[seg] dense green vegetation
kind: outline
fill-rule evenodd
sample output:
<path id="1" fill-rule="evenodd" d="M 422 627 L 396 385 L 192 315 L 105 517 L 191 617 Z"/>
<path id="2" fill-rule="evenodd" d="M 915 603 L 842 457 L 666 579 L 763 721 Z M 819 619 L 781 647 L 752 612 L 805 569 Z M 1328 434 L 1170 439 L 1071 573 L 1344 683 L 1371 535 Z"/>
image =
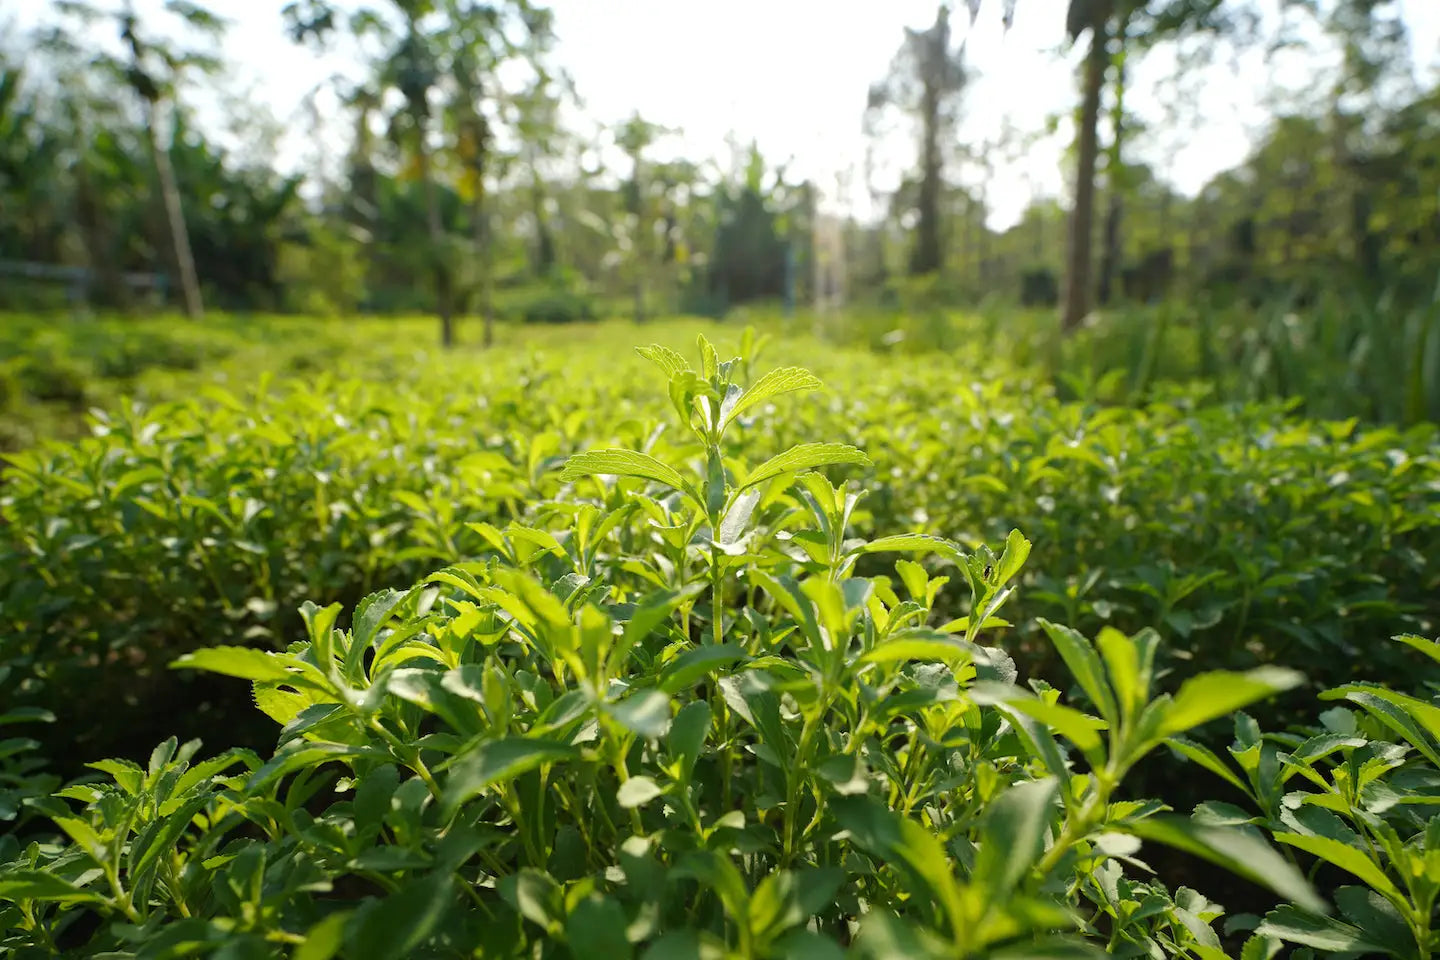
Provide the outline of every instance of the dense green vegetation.
<path id="1" fill-rule="evenodd" d="M 344 360 L 302 360 L 341 341 L 326 324 L 267 355 L 239 321 L 219 321 L 209 363 L 142 376 L 151 398 L 96 413 L 90 437 L 10 453 L 0 489 L 0 659 L 12 738 L 0 753 L 0 911 L 14 955 L 447 955 L 856 956 L 1270 956 L 1285 943 L 1336 953 L 1430 956 L 1435 846 L 1427 808 L 1440 789 L 1440 730 L 1426 689 L 1436 677 L 1436 549 L 1440 470 L 1434 430 L 1301 420 L 1276 404 L 1202 405 L 1186 390 L 1136 406 L 1057 398 L 1043 372 L 1002 362 L 975 336 L 966 351 L 892 356 L 747 331 L 725 363 L 698 333 L 734 344 L 736 331 L 693 322 L 505 334 L 504 353 L 403 352 L 407 322 L 351 342 Z M 142 325 L 160 358 L 205 340 L 173 320 Z M 49 337 L 79 366 L 107 353 L 87 325 Z"/>
<path id="2" fill-rule="evenodd" d="M 186 1 L 62 0 L 5 13 L 0 59 L 0 958 L 707 960 L 1437 957 L 1440 949 L 1440 211 L 1440 76 L 1411 56 L 1429 21 L 1397 0 L 1094 0 L 940 3 L 924 27 L 874 31 L 890 63 L 847 93 L 864 135 L 847 156 L 794 157 L 737 133 L 711 153 L 643 108 L 594 115 L 569 69 L 577 40 L 646 68 L 645 85 L 731 84 L 700 55 L 783 33 L 779 8 L 743 42 L 720 41 L 736 12 L 716 7 L 663 39 L 622 3 L 577 39 L 582 5 L 509 0 L 295 0 L 268 12 Z M 749 57 L 765 102 L 732 102 L 758 126 L 780 115 L 824 148 L 847 141 L 796 93 L 810 51 L 848 63 L 837 6 L 820 2 L 783 52 Z M 1075 102 L 1034 80 L 1047 117 L 991 117 L 1009 81 L 985 76 L 985 16 L 1022 68 L 1072 56 Z M 1265 113 L 1229 169 L 1183 156 L 1215 134 L 1229 58 Z M 231 61 L 262 49 L 271 94 L 238 93 Z M 668 43 L 697 61 L 665 70 Z M 871 4 L 864 26 L 897 16 Z"/>

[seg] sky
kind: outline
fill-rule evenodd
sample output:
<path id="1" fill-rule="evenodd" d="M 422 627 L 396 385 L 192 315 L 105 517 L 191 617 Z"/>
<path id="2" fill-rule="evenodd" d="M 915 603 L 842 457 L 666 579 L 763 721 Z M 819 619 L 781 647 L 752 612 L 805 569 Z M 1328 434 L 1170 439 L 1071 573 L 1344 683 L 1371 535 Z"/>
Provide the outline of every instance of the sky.
<path id="1" fill-rule="evenodd" d="M 870 84 L 884 77 L 907 27 L 924 27 L 933 21 L 937 0 L 550 0 L 559 39 L 556 59 L 569 70 L 584 101 L 584 114 L 570 118 L 584 128 L 619 122 L 637 109 L 647 120 L 684 131 L 666 142 L 667 150 L 693 158 L 728 157 L 727 137 L 754 138 L 769 161 L 789 163 L 790 178 L 811 177 L 831 204 L 867 210 L 862 171 L 866 146 L 860 121 Z M 1003 29 L 1000 0 L 987 0 L 973 28 L 961 12 L 954 17 L 957 39 L 964 37 L 966 61 L 979 76 L 968 90 L 961 138 L 970 142 L 995 140 L 1006 123 L 1021 132 L 1044 131 L 1049 116 L 1065 116 L 1058 135 L 1015 146 L 990 181 L 991 225 L 1001 229 L 1016 221 L 1033 195 L 1060 195 L 1065 182 L 1061 153 L 1068 143 L 1068 115 L 1077 100 L 1076 69 L 1082 51 L 1065 49 L 1064 0 L 1018 0 L 1013 27 Z M 1193 193 L 1214 174 L 1243 160 L 1266 119 L 1265 93 L 1274 85 L 1302 90 L 1323 80 L 1323 65 L 1253 54 L 1188 75 L 1201 111 L 1198 124 L 1164 125 L 1166 108 L 1182 101 L 1164 84 L 1174 62 L 1161 49 L 1140 63 L 1132 73 L 1130 105 L 1159 132 L 1136 142 L 1136 153 L 1183 192 Z M 232 86 L 254 90 L 287 130 L 279 145 L 279 164 L 297 167 L 309 161 L 309 136 L 300 109 L 302 98 L 336 72 L 355 72 L 356 63 L 337 54 L 325 59 L 287 41 L 279 14 L 286 0 L 210 0 L 208 7 L 232 21 L 223 52 L 235 67 Z M 1404 0 L 1414 59 L 1432 78 L 1440 74 L 1440 0 Z M 887 142 L 876 165 L 881 184 L 893 183 L 913 153 L 913 139 L 901 129 Z M 0 18 L 13 13 L 22 29 L 48 17 L 52 0 L 0 0 Z M 160 7 L 164 0 L 134 0 L 140 14 Z M 961 169 L 957 179 L 974 182 L 979 172 Z M 848 197 L 836 178 L 849 170 Z"/>

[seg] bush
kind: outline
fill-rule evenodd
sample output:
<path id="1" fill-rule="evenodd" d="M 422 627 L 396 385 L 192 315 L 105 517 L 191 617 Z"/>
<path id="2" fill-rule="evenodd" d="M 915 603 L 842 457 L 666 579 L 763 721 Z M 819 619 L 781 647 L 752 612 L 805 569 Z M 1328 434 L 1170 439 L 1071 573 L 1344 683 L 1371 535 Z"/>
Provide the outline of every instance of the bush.
<path id="1" fill-rule="evenodd" d="M 40 805 L 54 822 L 45 843 L 0 842 L 0 912 L 7 951 L 86 957 L 204 952 L 272 957 L 285 945 L 345 957 L 725 955 L 894 957 L 1221 956 L 1217 904 L 1161 878 L 1130 879 L 1139 849 L 1172 844 L 1270 888 L 1287 901 L 1262 924 L 1245 955 L 1271 956 L 1283 938 L 1309 943 L 1326 906 L 1297 867 L 1220 807 L 1187 818 L 1118 794 L 1128 772 L 1166 744 L 1223 771 L 1221 761 L 1190 749 L 1182 734 L 1297 683 L 1290 670 L 1202 674 L 1170 696 L 1153 696 L 1156 634 L 1103 631 L 1095 645 L 1064 627 L 1042 623 L 1098 717 L 1061 703 L 1045 683 L 1018 686 L 1016 665 L 988 638 L 1031 549 L 1015 531 L 999 553 L 914 534 L 852 537 L 856 493 L 821 473 L 867 462 L 854 446 L 807 440 L 762 461 L 742 441 L 776 397 L 819 385 L 796 367 L 754 378 L 704 345 L 699 374 L 663 347 L 649 350 L 690 435 L 672 444 L 593 450 L 566 460 L 561 497 L 539 505 L 531 524 L 478 525 L 485 557 L 439 570 L 411 589 L 369 595 L 338 630 L 340 606 L 302 606 L 306 638 L 281 653 L 215 646 L 175 664 L 251 682 L 257 707 L 283 728 L 270 759 L 235 749 L 195 764 L 199 744 L 161 743 L 144 766 L 120 760 L 95 765 L 108 779 L 73 785 Z M 1287 827 L 1276 840 L 1357 873 L 1356 859 L 1383 857 L 1366 839 L 1395 835 L 1380 865 L 1359 873 L 1390 906 L 1370 906 L 1349 945 L 1382 934 L 1411 945 L 1428 937 L 1429 887 L 1402 891 L 1383 871 L 1414 878 L 1411 823 L 1392 803 L 1383 819 L 1354 814 L 1354 842 L 1315 832 L 1322 819 L 1273 807 Z M 1290 748 L 1320 781 L 1333 766 L 1337 790 L 1309 792 L 1354 807 L 1337 771 L 1390 745 L 1343 733 L 1338 740 Z M 882 577 L 855 574 L 862 556 L 942 557 L 970 602 L 967 621 L 944 623 L 933 606 L 949 582 L 902 558 Z M 1266 755 L 1255 731 L 1241 725 L 1240 769 L 1260 771 Z M 1330 713 L 1329 722 L 1358 735 L 1360 722 Z"/>
<path id="2" fill-rule="evenodd" d="M 606 327 L 550 355 L 521 350 L 410 363 L 397 373 L 389 335 L 354 337 L 356 362 L 373 342 L 377 366 L 252 393 L 201 390 L 179 380 L 189 398 L 143 410 L 120 409 L 99 423 L 100 433 L 70 447 L 28 450 L 4 475 L 0 513 L 0 655 L 25 682 L 21 701 L 54 711 L 62 719 L 42 735 L 58 763 L 103 753 L 137 756 L 181 721 L 194 733 L 220 723 L 250 746 L 264 742 L 244 696 L 168 673 L 162 665 L 202 644 L 282 647 L 302 626 L 292 611 L 307 596 L 350 603 L 381 586 L 417 578 L 432 564 L 471 561 L 487 543 L 467 522 L 525 521 L 564 494 L 557 473 L 566 453 L 601 443 L 643 443 L 666 398 L 644 389 L 638 359 L 627 357 Z M 933 533 L 976 548 L 1020 526 L 1035 540 L 1035 567 L 1013 604 L 1020 624 L 1010 648 L 1027 673 L 1063 683 L 1064 671 L 1034 618 L 1044 616 L 1092 633 L 1109 626 L 1130 635 L 1152 624 L 1167 632 L 1161 665 L 1180 680 L 1200 669 L 1305 662 L 1315 685 L 1427 676 L 1402 657 L 1373 645 L 1374 636 L 1434 632 L 1438 615 L 1433 557 L 1440 554 L 1440 470 L 1434 427 L 1406 431 L 1295 421 L 1274 405 L 1198 409 L 1186 401 L 1119 410 L 1058 402 L 1034 381 L 970 354 L 891 361 L 784 340 L 775 349 L 803 357 L 843 390 L 794 410 L 786 420 L 741 425 L 747 451 L 769 456 L 803 435 L 831 436 L 867 450 L 875 464 L 854 474 L 869 495 L 850 518 L 858 536 L 897 530 Z M 1267 705 L 1257 716 L 1268 725 L 1301 718 L 1303 700 Z M 940 595 L 937 610 L 948 619 L 967 615 L 963 600 Z M 976 371 L 975 383 L 956 389 L 956 366 Z"/>
<path id="3" fill-rule="evenodd" d="M 1224 912 L 1193 892 L 1145 881 L 1146 918 L 1136 918 L 1123 869 L 1141 842 L 1171 843 L 1270 886 L 1304 911 L 1324 910 L 1303 875 L 1252 833 L 1114 798 L 1126 772 L 1169 738 L 1296 683 L 1288 671 L 1203 675 L 1173 698 L 1150 699 L 1154 635 L 1102 635 L 1099 654 L 1078 636 L 1048 626 L 1104 720 L 1058 705 L 1045 685 L 1022 689 L 1009 656 L 982 643 L 1031 549 L 1013 532 L 999 555 L 913 534 L 854 541 L 847 526 L 856 498 L 816 470 L 866 462 L 858 448 L 808 441 L 758 463 L 730 440 L 743 414 L 819 382 L 794 367 L 751 380 L 743 363 L 719 364 L 706 343 L 701 377 L 661 347 L 650 351 L 694 437 L 675 449 L 598 449 L 567 460 L 561 479 L 571 485 L 537 525 L 479 526 L 488 558 L 439 571 L 409 591 L 371 594 L 338 631 L 339 606 L 302 606 L 308 639 L 281 653 L 210 647 L 176 665 L 252 681 L 256 705 L 285 729 L 269 761 L 238 750 L 192 765 L 199 744 L 161 743 L 145 767 L 119 760 L 97 765 L 112 781 L 66 788 L 44 808 L 74 844 L 0 848 L 0 902 L 9 902 L 6 948 L 99 957 L 125 946 L 154 954 L 174 945 L 269 957 L 281 943 L 356 957 L 527 956 L 562 943 L 571 956 L 634 957 L 634 950 L 828 956 L 853 940 L 860 956 L 989 956 L 1096 956 L 1098 944 L 1168 944 L 1176 955 L 1219 945 L 1210 923 Z M 969 622 L 932 625 L 934 599 L 947 583 L 901 559 L 890 577 L 854 577 L 858 557 L 897 553 L 942 557 L 957 568 L 971 598 Z M 1099 777 L 1074 773 L 1053 735 L 1072 743 Z"/>
<path id="4" fill-rule="evenodd" d="M 1026 307 L 1055 307 L 1059 301 L 1059 284 L 1054 272 L 1048 268 L 1036 268 L 1022 272 L 1021 277 L 1020 303 Z"/>
<path id="5" fill-rule="evenodd" d="M 594 321 L 596 317 L 591 299 L 585 295 L 574 291 L 562 289 L 551 289 L 533 295 L 522 302 L 519 308 L 521 321 L 528 324 L 559 324 Z"/>

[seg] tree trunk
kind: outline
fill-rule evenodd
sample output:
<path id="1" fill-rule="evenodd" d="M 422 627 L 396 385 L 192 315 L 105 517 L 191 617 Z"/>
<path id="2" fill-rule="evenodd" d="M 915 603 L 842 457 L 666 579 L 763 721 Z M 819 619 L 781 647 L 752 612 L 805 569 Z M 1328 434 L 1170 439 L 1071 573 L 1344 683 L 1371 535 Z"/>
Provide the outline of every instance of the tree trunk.
<path id="1" fill-rule="evenodd" d="M 472 209 L 477 256 L 481 273 L 480 306 L 483 329 L 483 347 L 488 348 L 494 345 L 493 273 L 488 212 L 485 202 L 483 171 L 477 168 L 477 187 Z"/>
<path id="2" fill-rule="evenodd" d="M 939 271 L 942 257 L 940 233 L 940 206 L 942 166 L 939 138 L 939 126 L 940 92 L 938 88 L 938 78 L 928 77 L 923 98 L 923 132 L 921 181 L 919 185 L 917 237 L 914 252 L 911 259 L 910 271 L 914 276 Z"/>
<path id="3" fill-rule="evenodd" d="M 165 216 L 173 256 L 187 316 L 193 320 L 203 319 L 203 305 L 190 243 L 181 205 L 181 200 L 168 150 L 160 141 L 156 102 L 150 100 L 146 114 L 147 138 L 151 151 Z"/>
<path id="4" fill-rule="evenodd" d="M 1107 305 L 1111 302 L 1115 277 L 1119 268 L 1124 192 L 1123 146 L 1124 123 L 1125 64 L 1123 46 L 1127 37 L 1123 18 L 1116 35 L 1120 46 L 1117 57 L 1115 88 L 1115 100 L 1112 112 L 1113 137 L 1107 163 L 1108 208 L 1104 230 L 1104 246 L 1100 273 L 1098 298 L 1101 305 Z"/>
<path id="5" fill-rule="evenodd" d="M 450 348 L 454 343 L 453 319 L 450 277 L 444 249 L 444 234 L 441 222 L 436 189 L 431 175 L 429 154 L 424 139 L 424 126 L 421 124 L 417 140 L 417 159 L 424 192 L 428 230 L 434 263 L 437 304 L 437 313 L 440 319 L 442 348 Z"/>
<path id="6" fill-rule="evenodd" d="M 1096 166 L 1098 150 L 1098 124 L 1101 95 L 1108 58 L 1107 20 L 1109 4 L 1105 3 L 1091 24 L 1091 44 L 1085 65 L 1084 85 L 1078 142 L 1078 167 L 1075 188 L 1075 200 L 1071 219 L 1061 331 L 1070 332 L 1080 325 L 1089 311 L 1092 256 Z"/>

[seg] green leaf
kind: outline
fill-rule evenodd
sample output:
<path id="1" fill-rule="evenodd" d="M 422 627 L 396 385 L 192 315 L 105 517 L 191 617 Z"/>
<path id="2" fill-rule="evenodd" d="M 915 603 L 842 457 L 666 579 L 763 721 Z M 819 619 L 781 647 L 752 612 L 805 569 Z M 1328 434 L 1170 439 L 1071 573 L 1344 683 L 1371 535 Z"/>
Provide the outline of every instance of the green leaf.
<path id="1" fill-rule="evenodd" d="M 294 681 L 295 673 L 289 669 L 283 656 L 251 648 L 226 646 L 201 649 L 182 655 L 169 665 L 175 669 L 195 669 L 253 681 Z"/>
<path id="2" fill-rule="evenodd" d="M 883 910 L 875 909 L 863 916 L 852 954 L 864 960 L 951 960 L 955 955 L 954 945 L 941 938 L 926 925 L 899 918 Z"/>
<path id="3" fill-rule="evenodd" d="M 705 700 L 695 700 L 685 705 L 677 714 L 671 724 L 667 739 L 667 751 L 674 760 L 680 764 L 683 779 L 689 778 L 704 746 L 712 721 L 712 711 Z"/>
<path id="4" fill-rule="evenodd" d="M 1305 851 L 1353 875 L 1397 905 L 1405 902 L 1404 896 L 1396 885 L 1374 861 L 1362 851 L 1330 837 L 1292 833 L 1274 833 L 1276 841 Z"/>
<path id="5" fill-rule="evenodd" d="M 619 703 L 606 703 L 605 712 L 632 733 L 652 739 L 663 736 L 671 723 L 670 698 L 660 690 L 651 689 L 639 691 Z"/>
<path id="6" fill-rule="evenodd" d="M 636 353 L 654 363 L 666 374 L 667 378 L 682 372 L 692 372 L 690 365 L 681 355 L 670 349 L 659 344 L 653 344 L 636 348 Z"/>
<path id="7" fill-rule="evenodd" d="M 49 710 L 35 706 L 21 706 L 12 708 L 0 715 L 0 725 L 29 722 L 52 723 L 56 720 L 55 714 Z"/>
<path id="8" fill-rule="evenodd" d="M 963 567 L 965 555 L 955 544 L 942 538 L 921 534 L 905 534 L 878 538 L 861 545 L 853 552 L 865 554 L 887 552 L 934 554 L 945 558 Z"/>
<path id="9" fill-rule="evenodd" d="M 737 490 L 742 491 L 788 473 L 834 464 L 854 464 L 867 465 L 871 462 L 862 451 L 850 445 L 835 443 L 807 443 L 798 445 L 768 460 L 751 472 L 744 482 L 738 485 Z"/>
<path id="10" fill-rule="evenodd" d="M 836 819 L 860 847 L 884 859 L 902 864 L 914 892 L 939 904 L 952 929 L 957 931 L 963 928 L 965 913 L 960 891 L 953 875 L 945 849 L 934 833 L 867 796 L 836 797 L 831 803 Z"/>
<path id="11" fill-rule="evenodd" d="M 837 942 L 821 934 L 802 929 L 793 931 L 781 937 L 774 945 L 772 954 L 781 960 L 845 960 L 846 954 Z"/>
<path id="12" fill-rule="evenodd" d="M 105 902 L 105 897 L 77 886 L 51 873 L 37 870 L 8 870 L 0 879 L 0 900 L 15 902 L 23 900 L 37 900 L 51 902 Z"/>
<path id="13" fill-rule="evenodd" d="M 1423 754 L 1431 764 L 1440 767 L 1440 746 L 1435 738 L 1440 735 L 1440 708 L 1374 684 L 1355 683 L 1322 692 L 1320 698 L 1326 700 L 1343 698 L 1361 707 L 1396 732 Z"/>
<path id="14" fill-rule="evenodd" d="M 633 776 L 621 785 L 617 793 L 617 801 L 622 808 L 637 808 L 643 806 L 663 793 L 662 788 L 651 778 L 647 776 Z"/>
<path id="15" fill-rule="evenodd" d="M 1094 762 L 1103 760 L 1103 743 L 1097 731 L 1108 728 L 1106 722 L 1058 703 L 1051 704 L 1016 686 L 982 681 L 971 688 L 971 695 L 977 703 L 988 704 L 1004 703 L 1011 708 L 1045 724 L 1076 745 Z"/>
<path id="16" fill-rule="evenodd" d="M 1348 923 L 1297 908 L 1287 904 L 1277 908 L 1267 915 L 1254 931 L 1257 936 L 1270 937 L 1332 953 L 1390 953 L 1388 949 L 1369 941 L 1362 930 Z"/>
<path id="17" fill-rule="evenodd" d="M 1122 718 L 1133 718 L 1142 710 L 1150 695 L 1142 662 L 1138 638 L 1133 638 L 1112 627 L 1103 626 L 1095 642 L 1105 664 L 1110 685 Z"/>
<path id="18" fill-rule="evenodd" d="M 1270 889 L 1303 908 L 1319 913 L 1325 912 L 1326 905 L 1299 871 L 1254 831 L 1247 828 L 1233 828 L 1205 825 L 1179 816 L 1158 814 L 1140 820 L 1112 825 L 1112 829 L 1123 830 L 1141 838 L 1176 848 L 1221 866 L 1235 874 Z"/>
<path id="19" fill-rule="evenodd" d="M 1106 678 L 1104 666 L 1095 648 L 1083 635 L 1069 627 L 1051 622 L 1042 618 L 1038 621 L 1057 649 L 1073 677 L 1103 716 L 1113 724 L 1120 720 L 1115 698 Z"/>
<path id="20" fill-rule="evenodd" d="M 452 766 L 444 790 L 444 807 L 452 811 L 461 804 L 493 786 L 504 783 L 545 764 L 577 757 L 577 751 L 567 744 L 533 738 L 510 737 L 486 742 L 459 757 Z"/>
<path id="21" fill-rule="evenodd" d="M 967 662 L 972 658 L 973 652 L 970 646 L 942 632 L 925 628 L 908 628 L 897 632 L 858 658 L 858 663 L 887 663 L 909 661 L 935 661 L 949 663 Z"/>
<path id="22" fill-rule="evenodd" d="M 1199 675 L 1184 682 L 1164 715 L 1156 735 L 1162 738 L 1185 732 L 1210 720 L 1229 715 L 1254 702 L 1299 685 L 1305 680 L 1299 672 L 1282 668 L 1266 666 L 1241 673 L 1226 671 L 1215 671 Z"/>
<path id="23" fill-rule="evenodd" d="M 1440 642 L 1410 634 L 1394 636 L 1393 639 L 1422 653 L 1440 663 Z"/>
<path id="24" fill-rule="evenodd" d="M 728 410 L 722 409 L 721 429 L 753 407 L 777 396 L 792 392 L 814 390 L 823 386 L 820 380 L 802 367 L 786 367 L 773 370 L 764 375 L 739 397 Z"/>
<path id="25" fill-rule="evenodd" d="M 685 479 L 675 469 L 647 454 L 620 448 L 590 451 L 572 456 L 567 461 L 560 477 L 561 481 L 571 481 L 591 476 L 604 475 L 633 477 L 651 480 L 679 491 L 689 493 Z"/>
<path id="26" fill-rule="evenodd" d="M 973 873 L 990 899 L 1003 901 L 1021 882 L 1042 854 L 1053 807 L 1059 792 L 1059 781 L 1052 777 L 1012 785 L 991 802 L 986 812 L 980 832 L 982 838 Z"/>
<path id="27" fill-rule="evenodd" d="M 751 489 L 738 495 L 726 511 L 718 533 L 718 543 L 724 546 L 734 545 L 744 536 L 756 506 L 760 502 L 762 495 L 760 490 Z"/>
<path id="28" fill-rule="evenodd" d="M 545 929 L 547 933 L 552 933 L 560 926 L 563 909 L 563 891 L 555 879 L 543 871 L 526 867 L 500 881 L 499 888 L 501 894 L 522 916 Z"/>
<path id="29" fill-rule="evenodd" d="M 349 910 L 333 913 L 311 926 L 304 935 L 304 942 L 297 947 L 291 956 L 291 960 L 331 960 L 339 951 L 343 944 L 344 929 L 351 914 Z"/>
<path id="30" fill-rule="evenodd" d="M 1005 546 L 994 573 L 996 585 L 1002 586 L 1012 579 L 1022 568 L 1031 551 L 1031 542 L 1022 535 L 1019 530 L 1012 530 L 1007 538 Z"/>
<path id="31" fill-rule="evenodd" d="M 705 676 L 744 659 L 746 653 L 742 647 L 725 644 L 708 644 L 685 652 L 665 666 L 660 673 L 658 684 L 661 690 L 673 694 L 692 686 Z"/>
<path id="32" fill-rule="evenodd" d="M 565 921 L 566 941 L 575 960 L 629 960 L 634 954 L 627 936 L 628 919 L 620 903 L 612 898 L 592 894 L 573 906 Z"/>
<path id="33" fill-rule="evenodd" d="M 453 903 L 450 872 L 437 872 L 406 885 L 384 899 L 368 903 L 356 910 L 346 925 L 347 957 L 357 960 L 394 960 L 415 955 L 417 949 L 429 938 Z"/>
<path id="34" fill-rule="evenodd" d="M 783 870 L 768 874 L 757 886 L 751 895 L 749 907 L 749 920 L 754 936 L 764 939 L 772 938 L 804 923 L 832 903 L 845 878 L 844 872 L 837 868 L 809 868 L 801 871 Z"/>

